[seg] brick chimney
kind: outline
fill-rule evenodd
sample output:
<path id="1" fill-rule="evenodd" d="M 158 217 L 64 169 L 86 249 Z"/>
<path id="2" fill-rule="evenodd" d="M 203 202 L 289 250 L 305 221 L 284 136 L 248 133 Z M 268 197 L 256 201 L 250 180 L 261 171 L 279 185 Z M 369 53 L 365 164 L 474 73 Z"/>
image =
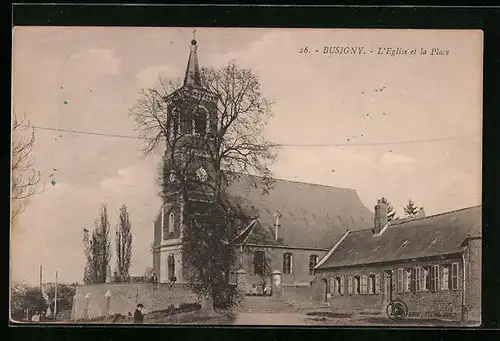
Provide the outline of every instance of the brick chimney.
<path id="1" fill-rule="evenodd" d="M 387 205 L 384 203 L 379 199 L 376 204 L 375 207 L 374 227 L 372 230 L 373 234 L 379 234 L 382 230 L 388 223 L 387 214 Z"/>

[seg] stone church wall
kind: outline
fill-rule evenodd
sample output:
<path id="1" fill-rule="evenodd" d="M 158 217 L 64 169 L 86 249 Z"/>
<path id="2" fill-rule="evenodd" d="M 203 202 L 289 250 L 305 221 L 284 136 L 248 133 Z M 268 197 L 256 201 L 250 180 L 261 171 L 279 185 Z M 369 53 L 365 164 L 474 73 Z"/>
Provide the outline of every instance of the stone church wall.
<path id="1" fill-rule="evenodd" d="M 264 251 L 266 256 L 267 266 L 268 273 L 277 270 L 283 273 L 283 258 L 285 253 L 292 253 L 292 274 L 283 274 L 282 279 L 282 283 L 285 285 L 300 285 L 309 284 L 314 279 L 314 275 L 309 273 L 309 261 L 311 255 L 317 255 L 319 260 L 325 255 L 327 251 L 317 250 L 310 250 L 290 248 L 272 248 L 252 247 L 250 253 L 246 252 L 239 256 L 240 257 L 238 265 L 246 271 L 246 277 L 247 285 L 250 289 L 255 284 L 257 285 L 262 283 L 263 279 L 268 282 L 270 275 L 262 276 L 254 274 L 253 253 L 255 251 Z"/>

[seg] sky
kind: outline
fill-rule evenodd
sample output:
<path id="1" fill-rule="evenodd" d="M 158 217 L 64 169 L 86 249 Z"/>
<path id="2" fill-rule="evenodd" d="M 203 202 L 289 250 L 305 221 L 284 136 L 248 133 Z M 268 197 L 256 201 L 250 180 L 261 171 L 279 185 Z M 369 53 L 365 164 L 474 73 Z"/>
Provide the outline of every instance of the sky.
<path id="1" fill-rule="evenodd" d="M 368 30 L 201 28 L 196 31 L 199 61 L 202 66 L 219 68 L 234 59 L 240 67 L 252 69 L 260 78 L 264 96 L 273 101 L 273 116 L 264 133 L 270 141 L 283 145 L 272 169 L 277 178 L 356 189 L 364 205 L 372 210 L 377 199 L 385 195 L 401 216 L 409 197 L 429 215 L 481 204 L 482 68 L 482 31 Z M 44 281 L 53 281 L 58 269 L 60 282 L 82 281 L 84 264 L 83 228 L 92 229 L 102 203 L 107 203 L 111 225 L 116 226 L 120 205 L 126 204 L 130 213 L 133 235 L 132 275 L 142 275 L 153 260 L 149 250 L 153 240 L 153 221 L 160 207 L 157 170 L 162 150 L 147 156 L 141 151 L 142 140 L 108 135 L 137 136 L 135 124 L 129 113 L 141 89 L 151 87 L 160 75 L 167 80 L 184 76 L 193 28 L 42 27 L 15 27 L 13 38 L 13 109 L 19 117 L 25 114 L 35 127 L 36 141 L 33 151 L 35 166 L 41 175 L 41 193 L 25 201 L 25 209 L 11 227 L 11 280 L 38 284 L 39 266 L 43 265 Z M 324 47 L 364 47 L 363 54 L 324 54 Z M 379 48 L 407 49 L 408 54 L 378 54 Z M 101 133 L 109 136 L 59 131 L 49 129 Z M 449 52 L 445 55 L 429 55 L 432 49 Z M 299 53 L 305 46 L 310 53 Z M 429 52 L 421 56 L 421 48 Z"/>

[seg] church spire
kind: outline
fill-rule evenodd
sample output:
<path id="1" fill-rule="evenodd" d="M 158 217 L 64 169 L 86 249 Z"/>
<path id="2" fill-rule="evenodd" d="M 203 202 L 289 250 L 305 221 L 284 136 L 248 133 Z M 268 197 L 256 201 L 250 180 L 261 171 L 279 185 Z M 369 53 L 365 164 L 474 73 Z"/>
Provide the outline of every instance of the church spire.
<path id="1" fill-rule="evenodd" d="M 195 39 L 195 30 L 193 30 L 193 37 L 190 48 L 190 53 L 186 70 L 184 81 L 184 86 L 201 87 L 201 76 L 197 56 L 197 42 Z"/>

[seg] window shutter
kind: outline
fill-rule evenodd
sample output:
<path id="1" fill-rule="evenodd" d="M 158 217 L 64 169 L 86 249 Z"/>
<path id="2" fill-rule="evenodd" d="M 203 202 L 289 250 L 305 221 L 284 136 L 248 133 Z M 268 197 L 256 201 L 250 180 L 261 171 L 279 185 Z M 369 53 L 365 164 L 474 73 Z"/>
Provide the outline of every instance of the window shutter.
<path id="1" fill-rule="evenodd" d="M 452 282 L 451 284 L 452 290 L 457 290 L 458 288 L 458 263 L 452 263 Z"/>
<path id="2" fill-rule="evenodd" d="M 421 270 L 423 270 L 419 267 L 416 267 L 415 270 L 415 292 L 421 291 L 420 290 L 421 280 L 420 282 Z"/>
<path id="3" fill-rule="evenodd" d="M 411 276 L 410 280 L 411 282 L 410 291 L 415 292 L 416 290 L 416 270 L 417 269 L 413 268 L 411 270 Z"/>
<path id="4" fill-rule="evenodd" d="M 344 295 L 344 277 L 343 275 L 340 279 L 340 294 L 343 295 Z"/>
<path id="5" fill-rule="evenodd" d="M 425 286 L 424 288 L 428 290 L 430 289 L 430 276 L 431 268 L 429 267 L 427 267 L 425 271 L 424 269 L 425 273 L 424 279 L 425 281 Z"/>
<path id="6" fill-rule="evenodd" d="M 436 290 L 439 290 L 440 288 L 440 272 L 441 268 L 438 264 L 436 267 Z"/>
<path id="7" fill-rule="evenodd" d="M 425 269 L 423 268 L 419 268 L 420 276 L 419 274 L 420 282 L 419 287 L 420 291 L 426 290 L 425 289 Z"/>
<path id="8" fill-rule="evenodd" d="M 334 278 L 329 278 L 330 288 L 330 292 L 333 296 L 335 293 L 335 282 Z"/>
<path id="9" fill-rule="evenodd" d="M 380 294 L 380 276 L 381 275 L 377 274 L 375 276 L 375 294 Z"/>
<path id="10" fill-rule="evenodd" d="M 349 276 L 348 279 L 348 294 L 351 295 L 352 295 L 353 291 L 352 284 L 353 286 L 353 278 Z"/>

